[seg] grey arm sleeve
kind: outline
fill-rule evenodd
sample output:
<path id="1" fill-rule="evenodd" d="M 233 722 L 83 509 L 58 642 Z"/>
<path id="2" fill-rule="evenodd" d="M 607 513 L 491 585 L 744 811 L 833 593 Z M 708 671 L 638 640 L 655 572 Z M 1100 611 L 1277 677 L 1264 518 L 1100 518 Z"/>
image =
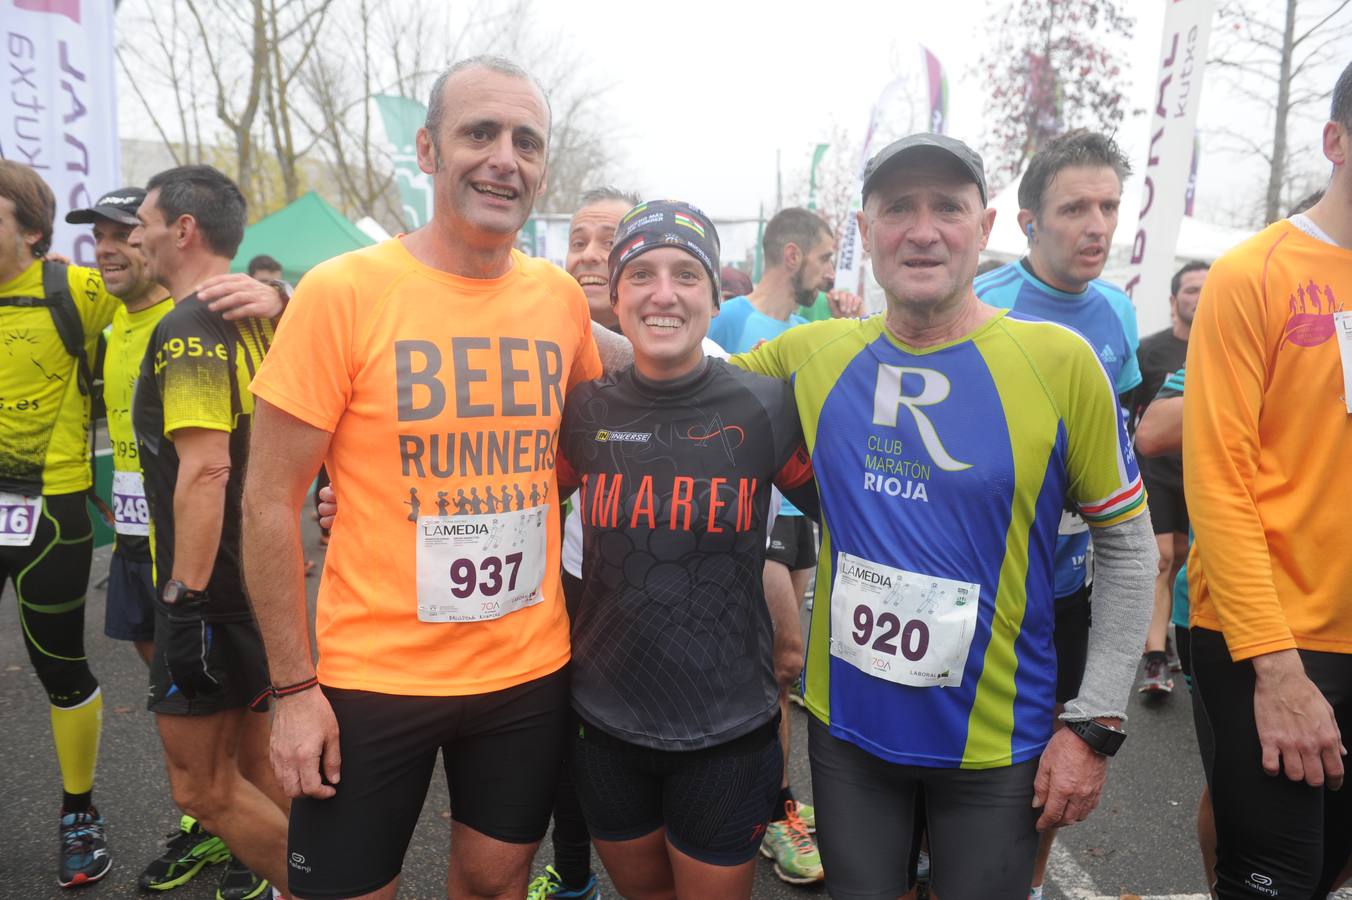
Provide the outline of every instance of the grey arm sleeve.
<path id="1" fill-rule="evenodd" d="M 592 330 L 602 364 L 604 373 L 608 375 L 621 371 L 633 364 L 633 349 L 629 339 L 593 322 Z"/>
<path id="2" fill-rule="evenodd" d="M 1090 630 L 1086 667 L 1079 695 L 1066 703 L 1061 719 L 1082 720 L 1101 716 L 1126 718 L 1125 710 L 1152 612 L 1158 552 L 1148 511 L 1130 520 L 1104 528 L 1091 528 L 1094 559 L 1093 624 Z"/>

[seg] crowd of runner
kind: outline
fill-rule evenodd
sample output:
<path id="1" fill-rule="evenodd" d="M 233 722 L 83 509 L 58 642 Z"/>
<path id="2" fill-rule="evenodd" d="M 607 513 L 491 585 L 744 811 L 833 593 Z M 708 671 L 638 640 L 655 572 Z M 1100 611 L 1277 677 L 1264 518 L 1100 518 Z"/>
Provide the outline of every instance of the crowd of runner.
<path id="1" fill-rule="evenodd" d="M 596 186 L 572 217 L 565 270 L 514 249 L 546 178 L 552 111 L 533 77 L 504 58 L 473 57 L 436 79 L 416 150 L 435 197 L 429 225 L 314 267 L 292 291 L 273 259 L 230 275 L 248 215 L 238 186 L 210 166 L 175 167 L 64 217 L 93 229 L 96 270 L 49 255 L 57 200 L 32 168 L 0 159 L 0 585 L 12 584 L 29 658 L 48 697 L 60 778 L 58 875 L 63 888 L 98 882 L 112 866 L 93 790 L 103 699 L 82 642 L 93 546 L 91 424 L 103 406 L 113 462 L 106 635 L 140 654 L 180 825 L 139 878 L 143 890 L 171 890 L 224 860 L 217 898 L 392 897 L 440 754 L 450 795 L 449 897 L 584 900 L 601 896 L 591 849 L 623 898 L 749 898 L 758 854 L 788 883 L 824 883 L 832 898 L 898 898 L 924 883 L 942 900 L 1039 899 L 1055 832 L 1090 816 L 1123 740 L 1132 685 L 1159 702 L 1187 675 L 1207 788 L 1198 802 L 1199 850 L 1214 897 L 1322 900 L 1350 875 L 1352 796 L 1342 788 L 1352 685 L 1352 343 L 1352 65 L 1338 77 L 1321 143 L 1332 172 L 1325 192 L 1216 260 L 1183 264 L 1168 286 L 1172 327 L 1140 340 L 1131 299 L 1103 279 L 1129 165 L 1110 137 L 1074 130 L 1040 147 L 1018 187 L 1024 258 L 977 273 L 994 220 L 981 156 L 953 137 L 913 133 L 878 151 L 864 170 L 858 230 L 887 307 L 876 315 L 833 285 L 835 234 L 813 211 L 785 208 L 765 225 L 760 281 L 722 264 L 716 224 L 697 206 Z M 321 523 L 330 530 L 311 642 L 300 524 L 322 466 Z M 813 806 L 799 800 L 788 779 L 790 702 L 806 707 Z M 552 819 L 553 865 L 534 864 Z"/>

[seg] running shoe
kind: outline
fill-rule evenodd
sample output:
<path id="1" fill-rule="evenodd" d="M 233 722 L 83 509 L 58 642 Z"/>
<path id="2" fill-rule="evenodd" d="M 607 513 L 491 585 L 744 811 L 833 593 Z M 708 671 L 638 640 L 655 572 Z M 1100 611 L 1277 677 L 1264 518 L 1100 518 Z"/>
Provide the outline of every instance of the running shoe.
<path id="1" fill-rule="evenodd" d="M 816 844 L 800 816 L 796 802 L 785 802 L 786 817 L 782 820 L 769 822 L 760 849 L 761 854 L 775 863 L 775 873 L 782 881 L 792 884 L 810 884 L 824 879 L 820 857 Z"/>
<path id="2" fill-rule="evenodd" d="M 59 827 L 60 846 L 58 884 L 63 888 L 76 887 L 97 881 L 107 874 L 111 866 L 105 835 L 105 823 L 95 807 L 90 806 L 85 812 L 63 813 Z"/>
<path id="3" fill-rule="evenodd" d="M 812 834 L 816 834 L 815 809 L 812 805 L 796 801 L 798 815 L 807 831 Z"/>
<path id="4" fill-rule="evenodd" d="M 1173 679 L 1169 676 L 1167 656 L 1163 651 L 1153 651 L 1144 655 L 1144 674 L 1141 682 L 1138 687 L 1138 692 L 1147 694 L 1166 695 L 1172 692 L 1173 686 Z"/>
<path id="5" fill-rule="evenodd" d="M 797 679 L 790 685 L 787 694 L 787 698 L 789 702 L 801 708 L 806 708 L 801 681 Z"/>
<path id="6" fill-rule="evenodd" d="M 272 893 L 269 881 L 257 875 L 239 861 L 231 858 L 223 869 L 215 896 L 216 900 L 270 900 Z"/>
<path id="7" fill-rule="evenodd" d="M 139 878 L 139 884 L 142 889 L 164 891 L 181 886 L 196 876 L 205 865 L 221 862 L 230 859 L 230 852 L 222 841 L 207 831 L 192 817 L 185 815 L 180 819 L 180 829 L 166 836 L 164 853 L 158 858 L 149 863 Z"/>
<path id="8" fill-rule="evenodd" d="M 527 891 L 526 900 L 596 900 L 601 897 L 595 874 L 589 874 L 587 882 L 583 887 L 576 889 L 566 888 L 561 877 L 553 866 L 546 866 L 545 873 L 535 878 L 530 884 Z"/>

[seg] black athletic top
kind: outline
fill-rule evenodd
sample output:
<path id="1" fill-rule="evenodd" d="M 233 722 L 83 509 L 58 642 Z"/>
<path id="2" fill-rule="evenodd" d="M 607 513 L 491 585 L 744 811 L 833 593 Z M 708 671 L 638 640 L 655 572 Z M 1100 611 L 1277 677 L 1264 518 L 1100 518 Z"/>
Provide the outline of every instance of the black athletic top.
<path id="1" fill-rule="evenodd" d="M 133 397 L 132 421 L 140 449 L 145 489 L 151 515 L 151 535 L 158 594 L 172 576 L 174 541 L 174 495 L 180 461 L 171 438 L 174 431 L 192 427 L 228 432 L 231 467 L 226 488 L 222 531 L 208 588 L 209 602 L 207 617 L 215 621 L 248 621 L 252 616 L 245 593 L 240 560 L 242 488 L 254 402 L 248 387 L 274 335 L 271 321 L 262 319 L 225 320 L 193 295 L 182 300 L 160 320 L 152 334 Z"/>
<path id="2" fill-rule="evenodd" d="M 1136 389 L 1133 415 L 1138 419 L 1156 396 L 1167 377 L 1185 365 L 1187 342 L 1176 337 L 1170 328 L 1141 339 L 1137 355 L 1143 383 Z M 1166 490 L 1181 493 L 1183 489 L 1183 468 L 1181 454 L 1167 454 L 1153 457 L 1137 457 L 1148 490 Z"/>
<path id="3" fill-rule="evenodd" d="M 817 515 L 816 491 L 790 385 L 709 358 L 694 373 L 671 382 L 653 383 L 632 370 L 577 386 L 568 396 L 560 436 L 560 485 L 576 485 L 584 535 L 582 599 L 572 625 L 572 695 L 575 708 L 586 721 L 624 741 L 661 750 L 695 750 L 728 742 L 774 719 L 779 703 L 772 656 L 773 629 L 762 587 L 768 509 L 772 481 L 809 515 Z"/>

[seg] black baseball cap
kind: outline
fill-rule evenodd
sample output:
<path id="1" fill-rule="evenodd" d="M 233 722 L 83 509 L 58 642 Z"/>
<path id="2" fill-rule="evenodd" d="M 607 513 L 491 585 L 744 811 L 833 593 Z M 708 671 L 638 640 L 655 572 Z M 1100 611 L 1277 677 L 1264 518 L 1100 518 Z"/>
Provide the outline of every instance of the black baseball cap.
<path id="1" fill-rule="evenodd" d="M 863 181 L 862 198 L 866 199 L 872 189 L 876 188 L 881 175 L 898 165 L 904 157 L 922 149 L 943 151 L 957 161 L 977 185 L 983 206 L 987 203 L 987 188 L 984 173 L 984 166 L 981 156 L 962 141 L 945 135 L 930 133 L 915 133 L 893 142 L 873 156 L 866 165 Z"/>
<path id="2" fill-rule="evenodd" d="M 135 213 L 146 197 L 146 191 L 138 187 L 125 187 L 103 195 L 91 207 L 73 210 L 66 215 L 65 221 L 70 224 L 93 224 L 97 219 L 104 218 L 121 224 L 132 225 L 139 224 Z"/>

